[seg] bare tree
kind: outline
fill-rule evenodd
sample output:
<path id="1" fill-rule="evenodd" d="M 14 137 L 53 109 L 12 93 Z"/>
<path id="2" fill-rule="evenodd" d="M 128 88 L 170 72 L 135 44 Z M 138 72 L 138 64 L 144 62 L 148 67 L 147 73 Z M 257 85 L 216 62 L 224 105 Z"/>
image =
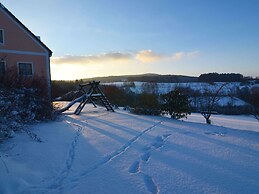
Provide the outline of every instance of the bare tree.
<path id="1" fill-rule="evenodd" d="M 207 88 L 202 95 L 203 95 L 200 99 L 200 112 L 205 119 L 207 124 L 211 124 L 211 122 L 210 118 L 212 114 L 216 113 L 214 110 L 216 105 L 220 98 L 222 90 L 228 83 L 224 82 L 219 88 L 217 88 L 214 90 Z"/>

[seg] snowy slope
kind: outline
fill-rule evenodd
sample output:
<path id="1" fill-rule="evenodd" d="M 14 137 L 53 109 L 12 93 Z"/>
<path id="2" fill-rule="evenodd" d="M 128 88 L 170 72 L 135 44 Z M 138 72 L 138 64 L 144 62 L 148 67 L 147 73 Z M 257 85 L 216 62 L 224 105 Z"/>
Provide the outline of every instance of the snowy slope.
<path id="1" fill-rule="evenodd" d="M 24 133 L 17 134 L 16 137 L 0 145 L 0 193 L 108 193 L 259 193 L 259 134 L 258 123 L 251 123 L 255 130 L 251 131 L 239 130 L 232 126 L 224 127 L 191 122 L 177 121 L 162 117 L 140 116 L 117 110 L 115 113 L 108 112 L 101 108 L 94 108 L 88 104 L 80 116 L 72 115 L 72 110 L 65 113 L 58 121 L 38 124 L 31 127 L 33 132 L 44 141 L 40 143 L 32 140 Z M 228 124 L 231 125 L 230 117 Z M 233 121 L 237 123 L 238 119 Z"/>

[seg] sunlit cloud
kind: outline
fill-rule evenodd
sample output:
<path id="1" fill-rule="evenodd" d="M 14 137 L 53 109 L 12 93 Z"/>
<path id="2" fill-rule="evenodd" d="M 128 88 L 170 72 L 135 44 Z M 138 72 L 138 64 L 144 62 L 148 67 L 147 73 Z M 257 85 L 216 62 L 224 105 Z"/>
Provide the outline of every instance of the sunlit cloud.
<path id="1" fill-rule="evenodd" d="M 112 53 L 106 53 L 98 55 L 77 55 L 79 56 L 71 55 L 67 55 L 60 57 L 53 57 L 51 60 L 52 63 L 57 65 L 60 64 L 74 64 L 78 65 L 97 64 L 111 62 L 123 62 L 131 60 L 133 58 L 132 54 L 128 53 L 114 52 L 110 52 Z"/>
<path id="2" fill-rule="evenodd" d="M 154 52 L 151 50 L 143 50 L 138 52 L 137 52 L 135 57 L 137 57 L 135 58 L 141 62 L 146 63 L 148 63 L 158 61 L 164 58 L 164 56 L 160 54 L 158 54 Z"/>
<path id="3" fill-rule="evenodd" d="M 183 52 L 177 52 L 169 55 L 157 53 L 151 50 L 140 50 L 142 51 L 132 52 L 113 52 L 96 55 L 67 55 L 59 57 L 52 57 L 51 60 L 52 63 L 57 65 L 64 64 L 85 65 L 93 64 L 110 63 L 129 63 L 137 60 L 138 61 L 142 63 L 151 63 L 159 61 L 166 59 L 176 60 L 180 60 L 184 58 L 191 57 L 199 54 L 199 51 Z"/>
<path id="4" fill-rule="evenodd" d="M 189 52 L 177 52 L 173 54 L 172 59 L 175 60 L 181 60 L 181 59 L 193 57 L 199 54 L 199 51 L 193 51 Z"/>

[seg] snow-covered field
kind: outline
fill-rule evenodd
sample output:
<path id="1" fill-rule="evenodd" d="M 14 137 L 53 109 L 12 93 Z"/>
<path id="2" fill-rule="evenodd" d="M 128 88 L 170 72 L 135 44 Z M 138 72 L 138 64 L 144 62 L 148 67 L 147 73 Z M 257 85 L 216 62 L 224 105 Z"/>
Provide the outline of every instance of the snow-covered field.
<path id="1" fill-rule="evenodd" d="M 202 93 L 206 91 L 214 92 L 221 87 L 224 83 L 225 82 L 216 82 L 213 84 L 211 84 L 203 82 L 191 82 L 187 83 L 156 83 L 156 92 L 160 94 L 165 94 L 178 87 L 185 88 L 189 88 L 195 91 L 198 91 Z M 259 84 L 249 84 L 245 85 L 239 82 L 231 82 L 227 84 L 226 85 L 226 86 L 222 88 L 222 94 L 236 93 L 237 88 L 242 89 L 246 87 L 249 89 L 254 88 L 258 88 Z M 134 82 L 135 87 L 130 87 L 131 91 L 136 93 L 140 93 L 143 92 L 143 84 L 151 84 L 152 86 L 152 83 L 146 82 Z M 101 84 L 108 85 L 114 85 L 120 87 L 130 85 L 131 82 L 112 82 L 108 83 L 103 83 Z"/>
<path id="2" fill-rule="evenodd" d="M 192 114 L 187 121 L 177 121 L 163 117 L 145 116 L 134 115 L 124 111 L 108 112 L 102 108 L 94 108 L 89 104 L 79 116 L 73 115 L 73 109 L 64 113 L 58 121 L 43 123 L 31 126 L 31 130 L 44 142 L 33 141 L 26 133 L 19 133 L 13 138 L 0 145 L 0 193 L 25 193 L 71 193 L 75 194 L 88 193 L 189 193 L 259 193 L 259 123 L 253 118 L 242 116 L 237 117 L 213 115 L 212 120 L 213 125 L 206 125 L 200 115 Z"/>
<path id="3" fill-rule="evenodd" d="M 207 92 L 211 92 L 209 93 L 214 94 L 222 85 L 226 84 L 222 89 L 220 94 L 221 96 L 217 102 L 216 102 L 218 106 L 240 106 L 240 107 L 244 106 L 248 106 L 250 105 L 246 102 L 234 96 L 237 96 L 237 91 L 245 89 L 250 90 L 255 89 L 259 90 L 259 84 L 256 84 L 252 83 L 244 85 L 243 83 L 237 82 L 223 83 L 225 82 L 216 82 L 212 84 L 201 82 L 179 83 L 160 83 L 138 82 L 134 82 L 134 87 L 131 85 L 133 82 L 112 82 L 108 83 L 103 83 L 101 84 L 108 85 L 113 85 L 119 87 L 129 87 L 129 89 L 133 92 L 138 94 L 144 92 L 146 87 L 148 92 L 152 93 L 154 92 L 158 94 L 165 94 L 175 89 L 176 88 L 183 88 L 190 89 L 194 91 L 202 93 Z M 189 99 L 192 99 L 191 105 L 197 108 L 199 104 L 202 99 L 193 99 L 192 97 Z"/>
<path id="4" fill-rule="evenodd" d="M 211 117 L 212 123 L 212 125 L 215 125 L 229 128 L 242 130 L 258 132 L 259 134 L 259 122 L 251 115 L 214 115 L 214 113 Z M 186 121 L 198 123 L 205 123 L 205 120 L 203 116 L 199 113 L 192 113 L 190 116 L 189 114 L 187 119 L 183 119 L 181 120 Z"/>

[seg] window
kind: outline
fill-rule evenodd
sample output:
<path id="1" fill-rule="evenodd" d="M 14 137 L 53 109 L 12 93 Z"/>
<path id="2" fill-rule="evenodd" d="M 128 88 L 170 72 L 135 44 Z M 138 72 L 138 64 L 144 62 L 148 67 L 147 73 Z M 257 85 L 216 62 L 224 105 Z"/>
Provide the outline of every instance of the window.
<path id="1" fill-rule="evenodd" d="M 0 31 L 0 44 L 4 44 L 4 32 L 1 28 Z"/>
<path id="2" fill-rule="evenodd" d="M 26 63 L 28 62 L 24 63 L 26 62 L 20 62 L 22 63 L 18 63 L 19 73 L 19 75 L 29 76 L 33 74 L 32 63 Z"/>
<path id="3" fill-rule="evenodd" d="M 5 61 L 0 61 L 0 76 L 5 74 Z"/>

